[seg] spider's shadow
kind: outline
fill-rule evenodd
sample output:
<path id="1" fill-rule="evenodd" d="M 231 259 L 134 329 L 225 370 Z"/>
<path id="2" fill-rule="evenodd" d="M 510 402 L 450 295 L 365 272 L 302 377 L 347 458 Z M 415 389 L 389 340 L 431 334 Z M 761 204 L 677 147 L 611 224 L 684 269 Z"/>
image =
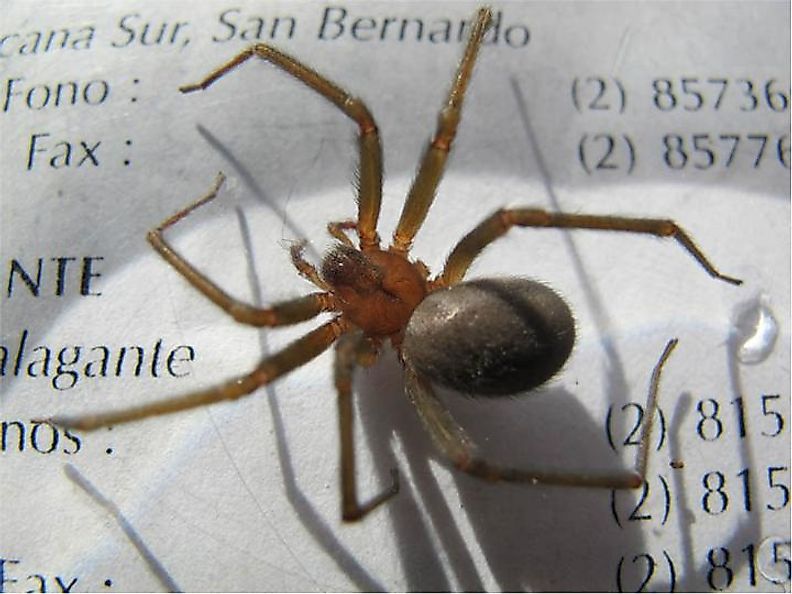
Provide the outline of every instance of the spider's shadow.
<path id="1" fill-rule="evenodd" d="M 483 571 L 490 571 L 499 589 L 510 590 L 608 590 L 614 588 L 614 572 L 602 570 L 601 561 L 610 558 L 617 560 L 625 551 L 643 550 L 640 531 L 625 531 L 621 539 L 613 540 L 615 527 L 608 511 L 610 492 L 602 490 L 538 487 L 510 484 L 489 484 L 453 470 L 437 473 L 433 466 L 443 464 L 403 393 L 400 369 L 395 365 L 382 365 L 365 374 L 358 387 L 360 408 L 368 443 L 385 483 L 388 468 L 395 463 L 388 437 L 394 436 L 400 443 L 408 469 L 400 469 L 412 479 L 389 506 L 400 549 L 408 590 L 485 590 Z M 559 387 L 534 394 L 525 399 L 510 399 L 494 403 L 470 400 L 451 393 L 443 393 L 444 399 L 461 423 L 490 459 L 499 463 L 507 455 L 511 464 L 522 467 L 562 469 L 614 468 L 613 454 L 606 446 L 601 427 L 589 417 L 575 396 Z M 472 539 L 485 557 L 488 569 L 475 566 L 471 536 L 454 520 L 456 499 L 445 494 L 454 487 L 473 534 Z M 439 484 L 452 478 L 454 485 Z"/>

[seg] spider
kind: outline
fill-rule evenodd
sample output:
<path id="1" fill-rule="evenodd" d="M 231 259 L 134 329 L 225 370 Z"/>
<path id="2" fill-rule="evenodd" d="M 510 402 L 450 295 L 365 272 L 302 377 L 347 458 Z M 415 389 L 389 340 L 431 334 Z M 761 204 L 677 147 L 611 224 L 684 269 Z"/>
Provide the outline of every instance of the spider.
<path id="1" fill-rule="evenodd" d="M 306 364 L 336 342 L 334 377 L 339 411 L 342 518 L 347 521 L 359 520 L 399 491 L 398 471 L 392 470 L 392 485 L 361 504 L 357 493 L 353 439 L 352 379 L 356 366 L 372 364 L 386 340 L 395 348 L 404 367 L 406 391 L 436 446 L 458 469 L 488 480 L 627 489 L 642 486 L 646 464 L 649 423 L 645 423 L 636 470 L 610 473 L 549 472 L 503 467 L 484 459 L 432 389 L 433 382 L 464 393 L 496 397 L 524 392 L 544 383 L 561 369 L 571 352 L 575 337 L 573 315 L 563 299 L 543 283 L 521 278 L 462 281 L 470 265 L 480 252 L 514 227 L 544 227 L 632 232 L 676 239 L 711 276 L 734 285 L 742 281 L 719 273 L 680 226 L 670 220 L 550 212 L 532 208 L 500 209 L 484 220 L 454 246 L 441 273 L 431 278 L 427 265 L 409 258 L 410 247 L 432 204 L 461 118 L 463 102 L 481 44 L 492 18 L 489 8 L 480 8 L 473 21 L 464 53 L 438 120 L 436 131 L 424 154 L 388 249 L 381 248 L 377 229 L 382 191 L 382 156 L 377 124 L 365 104 L 308 66 L 267 44 L 253 45 L 207 75 L 201 82 L 181 87 L 183 93 L 203 90 L 253 57 L 270 62 L 330 101 L 358 126 L 359 157 L 358 218 L 329 224 L 328 231 L 338 242 L 325 256 L 319 269 L 303 258 L 303 244 L 292 245 L 290 257 L 299 274 L 315 285 L 320 291 L 265 307 L 256 307 L 233 298 L 180 255 L 165 239 L 164 231 L 217 196 L 225 177 L 220 173 L 208 194 L 163 222 L 147 235 L 154 249 L 200 292 L 241 323 L 259 327 L 285 326 L 308 320 L 326 311 L 337 314 L 330 320 L 262 361 L 250 372 L 210 388 L 124 410 L 71 418 L 52 419 L 57 424 L 88 430 L 183 410 L 221 401 L 238 399 Z M 661 369 L 676 342 L 669 341 L 653 372 L 647 412 L 653 411 Z"/>

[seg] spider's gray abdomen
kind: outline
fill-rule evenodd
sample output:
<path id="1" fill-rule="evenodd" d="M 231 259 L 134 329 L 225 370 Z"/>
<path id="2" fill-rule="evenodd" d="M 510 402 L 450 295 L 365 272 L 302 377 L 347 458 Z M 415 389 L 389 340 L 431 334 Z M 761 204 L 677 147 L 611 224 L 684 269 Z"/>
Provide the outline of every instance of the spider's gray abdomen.
<path id="1" fill-rule="evenodd" d="M 434 382 L 461 392 L 490 396 L 511 395 L 539 386 L 558 372 L 570 355 L 575 336 L 574 319 L 568 306 L 555 291 L 536 281 L 520 278 L 471 280 L 428 295 L 414 311 L 406 329 L 402 350 L 405 361 Z"/>

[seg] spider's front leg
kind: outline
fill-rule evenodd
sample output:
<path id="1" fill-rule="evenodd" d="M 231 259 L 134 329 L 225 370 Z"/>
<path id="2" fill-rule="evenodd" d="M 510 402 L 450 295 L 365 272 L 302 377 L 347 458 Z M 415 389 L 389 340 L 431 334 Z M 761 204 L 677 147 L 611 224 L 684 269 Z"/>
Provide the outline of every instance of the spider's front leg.
<path id="1" fill-rule="evenodd" d="M 335 383 L 338 395 L 338 408 L 341 449 L 342 515 L 343 521 L 357 521 L 399 492 L 398 472 L 395 468 L 391 470 L 392 482 L 390 487 L 361 505 L 358 500 L 355 467 L 354 436 L 354 412 L 352 400 L 352 382 L 355 368 L 360 364 L 366 365 L 371 363 L 376 353 L 376 345 L 368 340 L 359 333 L 344 335 L 336 345 Z"/>
<path id="2" fill-rule="evenodd" d="M 648 457 L 648 446 L 651 436 L 654 414 L 657 408 L 657 397 L 662 369 L 678 341 L 672 338 L 666 345 L 652 373 L 638 455 L 634 471 L 616 472 L 562 471 L 555 472 L 507 467 L 491 463 L 477 454 L 475 445 L 436 395 L 429 382 L 408 366 L 405 371 L 407 393 L 435 444 L 446 457 L 460 470 L 489 481 L 525 482 L 535 484 L 618 489 L 638 488 L 644 483 Z"/>
<path id="3" fill-rule="evenodd" d="M 289 74 L 331 102 L 359 126 L 359 156 L 358 219 L 357 228 L 361 250 L 378 249 L 379 239 L 376 229 L 380 211 L 382 192 L 382 149 L 376 122 L 365 104 L 319 73 L 291 56 L 269 45 L 259 43 L 244 50 L 226 63 L 210 73 L 198 83 L 183 86 L 179 89 L 185 93 L 205 89 L 253 56 L 271 63 Z"/>

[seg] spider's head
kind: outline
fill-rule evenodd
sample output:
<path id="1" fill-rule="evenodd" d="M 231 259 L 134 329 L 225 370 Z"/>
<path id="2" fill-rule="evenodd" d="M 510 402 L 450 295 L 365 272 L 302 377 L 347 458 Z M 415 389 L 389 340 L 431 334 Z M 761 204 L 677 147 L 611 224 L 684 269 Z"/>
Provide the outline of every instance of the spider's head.
<path id="1" fill-rule="evenodd" d="M 381 288 L 383 276 L 382 272 L 377 265 L 366 257 L 363 252 L 343 244 L 338 244 L 328 252 L 322 263 L 321 276 L 326 282 L 336 289 L 349 288 L 360 294 L 369 294 Z"/>
<path id="2" fill-rule="evenodd" d="M 370 336 L 382 337 L 401 335 L 414 309 L 423 299 L 427 293 L 425 277 L 419 267 L 401 256 L 377 249 L 363 252 L 347 245 L 339 244 L 329 251 L 322 263 L 321 276 L 332 288 L 344 316 Z"/>

